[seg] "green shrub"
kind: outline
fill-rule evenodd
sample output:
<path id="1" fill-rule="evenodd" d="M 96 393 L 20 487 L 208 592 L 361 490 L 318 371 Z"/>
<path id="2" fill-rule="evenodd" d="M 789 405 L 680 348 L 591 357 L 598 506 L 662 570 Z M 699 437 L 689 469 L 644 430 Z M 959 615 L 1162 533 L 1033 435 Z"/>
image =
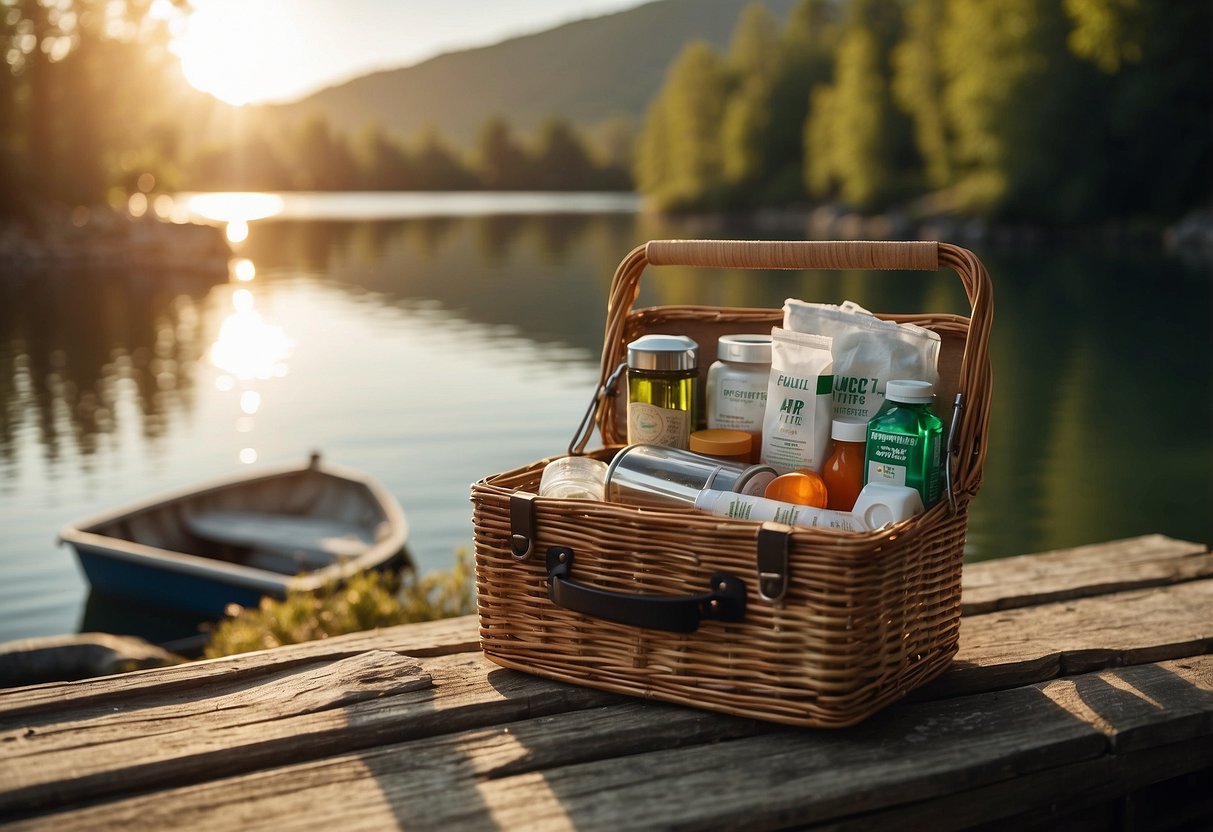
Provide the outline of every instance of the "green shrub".
<path id="1" fill-rule="evenodd" d="M 471 558 L 465 550 L 456 552 L 456 564 L 449 570 L 438 570 L 419 576 L 412 570 L 403 573 L 365 572 L 357 574 L 343 584 L 329 585 L 316 592 L 290 592 L 285 600 L 263 598 L 258 608 L 240 609 L 217 625 L 204 654 L 208 659 L 400 624 L 438 619 L 472 613 L 475 608 Z"/>

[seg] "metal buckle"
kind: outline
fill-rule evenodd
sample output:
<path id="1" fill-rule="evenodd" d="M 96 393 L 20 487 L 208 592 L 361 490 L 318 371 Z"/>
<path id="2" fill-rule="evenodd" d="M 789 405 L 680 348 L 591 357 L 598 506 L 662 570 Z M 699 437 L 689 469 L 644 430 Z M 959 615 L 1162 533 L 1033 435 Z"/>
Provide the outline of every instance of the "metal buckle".
<path id="1" fill-rule="evenodd" d="M 757 557 L 758 589 L 760 597 L 768 601 L 776 602 L 783 598 L 787 590 L 789 570 L 789 559 L 788 555 L 792 528 L 788 525 L 764 521 L 758 532 L 757 539 Z"/>
<path id="2" fill-rule="evenodd" d="M 534 550 L 534 531 L 535 527 L 534 510 L 534 501 L 538 496 L 531 493 L 518 491 L 510 495 L 510 523 L 511 529 L 510 546 L 513 557 L 520 561 L 526 560 Z"/>

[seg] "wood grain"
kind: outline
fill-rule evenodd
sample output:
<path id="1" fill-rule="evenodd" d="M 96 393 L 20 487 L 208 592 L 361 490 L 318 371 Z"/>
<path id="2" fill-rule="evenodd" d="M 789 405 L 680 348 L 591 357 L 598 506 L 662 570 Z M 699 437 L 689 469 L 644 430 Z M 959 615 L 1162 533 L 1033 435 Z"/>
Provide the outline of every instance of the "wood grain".
<path id="1" fill-rule="evenodd" d="M 187 817 L 194 826 L 309 828 L 331 822 L 343 829 L 372 829 L 392 823 L 428 828 L 604 828 L 675 825 L 681 828 L 777 828 L 877 813 L 893 829 L 923 828 L 931 798 L 947 799 L 959 818 L 978 821 L 1045 805 L 1067 789 L 1062 772 L 1085 788 L 1102 789 L 1144 783 L 1165 758 L 1171 774 L 1206 765 L 1213 691 L 1213 656 L 1193 660 L 1100 672 L 1098 685 L 1052 683 L 946 701 L 895 707 L 857 729 L 841 732 L 788 729 L 671 706 L 633 701 L 451 733 L 66 812 L 54 818 L 58 831 L 125 825 L 152 829 Z M 1196 706 L 1184 696 L 1193 688 L 1199 692 L 1203 719 L 1188 719 Z M 1111 740 L 1129 730 L 1139 738 L 1126 751 Z M 301 792 L 307 795 L 309 812 L 298 812 Z M 1141 742 L 1150 731 L 1158 743 Z M 1141 707 L 1145 695 L 1156 706 Z"/>
<path id="2" fill-rule="evenodd" d="M 1154 536 L 1041 556 L 1041 562 L 966 566 L 966 594 L 982 592 L 962 622 L 958 658 L 938 680 L 852 730 L 801 730 L 607 694 L 499 668 L 479 653 L 475 616 L 346 636 L 236 657 L 79 682 L 0 691 L 0 824 L 32 829 L 227 827 L 241 828 L 592 828 L 650 827 L 763 829 L 810 825 L 838 828 L 940 829 L 1017 822 L 1028 828 L 1121 816 L 1112 802 L 1163 779 L 1213 774 L 1213 581 L 1203 573 L 1210 555 L 1201 547 Z"/>
<path id="3" fill-rule="evenodd" d="M 1004 558 L 965 565 L 962 575 L 962 614 L 967 615 L 1167 584 L 1213 576 L 1213 556 L 1206 545 L 1173 539 L 1160 535 L 1146 536 L 1065 550 Z"/>

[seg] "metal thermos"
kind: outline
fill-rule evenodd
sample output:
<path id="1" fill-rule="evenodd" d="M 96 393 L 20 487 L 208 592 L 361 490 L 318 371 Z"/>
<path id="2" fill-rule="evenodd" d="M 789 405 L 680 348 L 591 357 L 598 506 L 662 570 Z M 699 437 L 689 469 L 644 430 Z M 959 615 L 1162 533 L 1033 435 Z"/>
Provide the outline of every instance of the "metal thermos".
<path id="1" fill-rule="evenodd" d="M 632 505 L 656 507 L 669 506 L 692 507 L 701 491 L 709 489 L 761 496 L 767 485 L 778 473 L 768 465 L 753 465 L 725 460 L 666 446 L 633 443 L 619 451 L 609 465 L 605 479 L 605 500 Z"/>

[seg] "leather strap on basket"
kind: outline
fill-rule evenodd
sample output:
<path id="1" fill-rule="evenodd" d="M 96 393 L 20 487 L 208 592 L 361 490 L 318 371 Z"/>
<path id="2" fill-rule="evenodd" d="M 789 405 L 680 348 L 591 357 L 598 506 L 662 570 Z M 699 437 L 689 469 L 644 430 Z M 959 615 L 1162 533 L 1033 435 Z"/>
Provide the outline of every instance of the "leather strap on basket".
<path id="1" fill-rule="evenodd" d="M 601 589 L 574 581 L 570 575 L 576 556 L 571 548 L 554 546 L 549 548 L 546 561 L 548 577 L 549 598 L 555 605 L 593 617 L 637 627 L 683 633 L 695 632 L 703 619 L 737 623 L 745 619 L 746 589 L 744 583 L 728 573 L 718 572 L 712 575 L 702 593 L 680 596 L 625 593 Z"/>
<path id="2" fill-rule="evenodd" d="M 988 425 L 991 379 L 988 346 L 993 311 L 992 288 L 986 268 L 973 253 L 952 244 L 932 242 L 655 240 L 635 248 L 621 262 L 613 278 L 607 304 L 607 316 L 600 367 L 600 390 L 605 390 L 609 378 L 626 356 L 625 327 L 639 293 L 639 279 L 647 266 L 675 265 L 714 268 L 865 270 L 936 270 L 945 266 L 954 270 L 961 280 L 972 309 L 958 382 L 958 392 L 963 395 L 964 408 L 950 438 L 956 454 L 949 464 L 954 494 L 973 496 L 980 486 L 985 455 L 984 438 Z M 613 435 L 619 396 L 601 396 L 594 422 L 607 445 L 619 439 Z M 592 431 L 587 429 L 574 439 L 571 453 L 583 452 Z"/>

